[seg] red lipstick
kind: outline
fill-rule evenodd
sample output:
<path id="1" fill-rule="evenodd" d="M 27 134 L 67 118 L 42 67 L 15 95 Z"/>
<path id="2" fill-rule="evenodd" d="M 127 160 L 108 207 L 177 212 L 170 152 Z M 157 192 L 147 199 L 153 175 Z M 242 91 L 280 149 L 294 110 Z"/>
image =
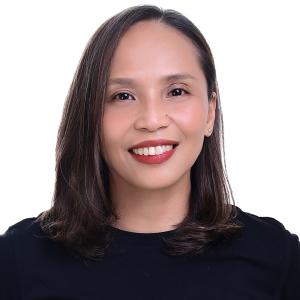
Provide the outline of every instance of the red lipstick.
<path id="1" fill-rule="evenodd" d="M 161 140 L 149 140 L 133 145 L 129 150 L 130 155 L 136 160 L 141 163 L 146 164 L 160 164 L 166 161 L 173 155 L 177 148 L 178 142 L 176 141 L 160 139 Z M 130 150 L 135 149 L 149 147 L 163 146 L 161 145 L 174 145 L 175 147 L 171 150 L 166 151 L 161 154 L 157 155 L 144 155 L 136 154 L 131 151 Z"/>

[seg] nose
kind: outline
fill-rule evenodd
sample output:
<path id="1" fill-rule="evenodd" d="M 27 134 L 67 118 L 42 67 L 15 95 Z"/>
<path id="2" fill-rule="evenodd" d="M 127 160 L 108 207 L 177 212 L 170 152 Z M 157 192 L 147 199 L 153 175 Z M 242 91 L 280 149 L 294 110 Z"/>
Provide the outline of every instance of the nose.
<path id="1" fill-rule="evenodd" d="M 135 124 L 135 128 L 139 130 L 145 130 L 153 132 L 159 130 L 157 129 L 166 128 L 170 125 L 171 121 L 170 117 L 168 116 L 167 107 L 160 98 L 153 99 L 149 98 L 150 99 L 144 99 L 140 103 L 140 112 L 136 120 Z"/>

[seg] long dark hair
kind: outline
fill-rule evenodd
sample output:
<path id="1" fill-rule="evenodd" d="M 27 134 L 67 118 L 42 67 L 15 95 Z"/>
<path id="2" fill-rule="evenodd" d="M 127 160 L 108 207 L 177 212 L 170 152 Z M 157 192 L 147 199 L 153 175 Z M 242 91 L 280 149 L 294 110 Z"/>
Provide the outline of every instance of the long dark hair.
<path id="1" fill-rule="evenodd" d="M 154 6 L 144 5 L 129 8 L 112 17 L 102 24 L 89 41 L 82 56 L 65 102 L 61 123 L 59 129 L 56 150 L 56 181 L 52 207 L 38 219 L 44 232 L 53 240 L 63 242 L 73 254 L 92 259 L 101 259 L 110 240 L 109 230 L 111 222 L 119 217 L 110 198 L 109 183 L 109 170 L 101 154 L 103 150 L 100 134 L 103 115 L 105 90 L 111 62 L 118 43 L 126 31 L 134 24 L 141 21 L 152 20 L 171 26 L 190 38 L 199 51 L 199 66 L 204 73 L 207 83 L 208 97 L 211 101 L 213 91 L 217 96 L 217 102 L 215 122 L 212 136 L 204 138 L 203 147 L 200 154 L 191 169 L 191 190 L 188 215 L 176 228 L 172 237 L 166 241 L 165 252 L 170 255 L 196 254 L 204 251 L 216 242 L 232 238 L 238 234 L 242 226 L 235 221 L 236 210 L 225 167 L 223 143 L 223 124 L 220 100 L 213 57 L 205 38 L 194 24 L 181 14 L 173 10 L 164 10 Z"/>

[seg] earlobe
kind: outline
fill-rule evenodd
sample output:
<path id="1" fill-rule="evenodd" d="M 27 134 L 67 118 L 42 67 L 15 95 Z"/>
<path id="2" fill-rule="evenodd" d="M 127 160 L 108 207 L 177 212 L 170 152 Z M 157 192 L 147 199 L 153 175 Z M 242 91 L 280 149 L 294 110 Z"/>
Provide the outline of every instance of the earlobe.
<path id="1" fill-rule="evenodd" d="M 205 136 L 208 137 L 211 135 L 213 130 L 215 118 L 216 102 L 217 101 L 216 97 L 216 93 L 214 92 L 211 94 L 213 95 L 212 99 L 209 100 L 207 123 L 206 125 Z"/>

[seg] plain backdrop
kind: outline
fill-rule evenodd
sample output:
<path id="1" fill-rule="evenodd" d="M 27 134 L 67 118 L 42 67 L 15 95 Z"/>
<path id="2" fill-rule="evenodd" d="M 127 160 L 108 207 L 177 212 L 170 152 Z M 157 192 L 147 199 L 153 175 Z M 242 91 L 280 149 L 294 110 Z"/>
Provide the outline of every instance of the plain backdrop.
<path id="1" fill-rule="evenodd" d="M 300 102 L 299 90 L 300 50 L 300 23 L 298 1 L 222 1 L 207 0 L 187 1 L 151 0 L 147 1 L 68 1 L 64 0 L 38 1 L 10 1 L 0 1 L 0 135 L 1 139 L 0 156 L 0 233 L 4 232 L 9 226 L 25 218 L 36 216 L 43 211 L 50 208 L 55 178 L 55 151 L 56 137 L 65 98 L 80 57 L 89 38 L 105 20 L 127 7 L 140 4 L 152 4 L 177 10 L 194 22 L 207 39 L 215 59 L 224 116 L 227 169 L 237 205 L 244 211 L 261 216 L 269 216 L 281 221 L 290 232 L 300 235 L 299 206 L 300 198 L 299 191 L 300 147 L 299 136 L 300 122 L 299 118 Z"/>

